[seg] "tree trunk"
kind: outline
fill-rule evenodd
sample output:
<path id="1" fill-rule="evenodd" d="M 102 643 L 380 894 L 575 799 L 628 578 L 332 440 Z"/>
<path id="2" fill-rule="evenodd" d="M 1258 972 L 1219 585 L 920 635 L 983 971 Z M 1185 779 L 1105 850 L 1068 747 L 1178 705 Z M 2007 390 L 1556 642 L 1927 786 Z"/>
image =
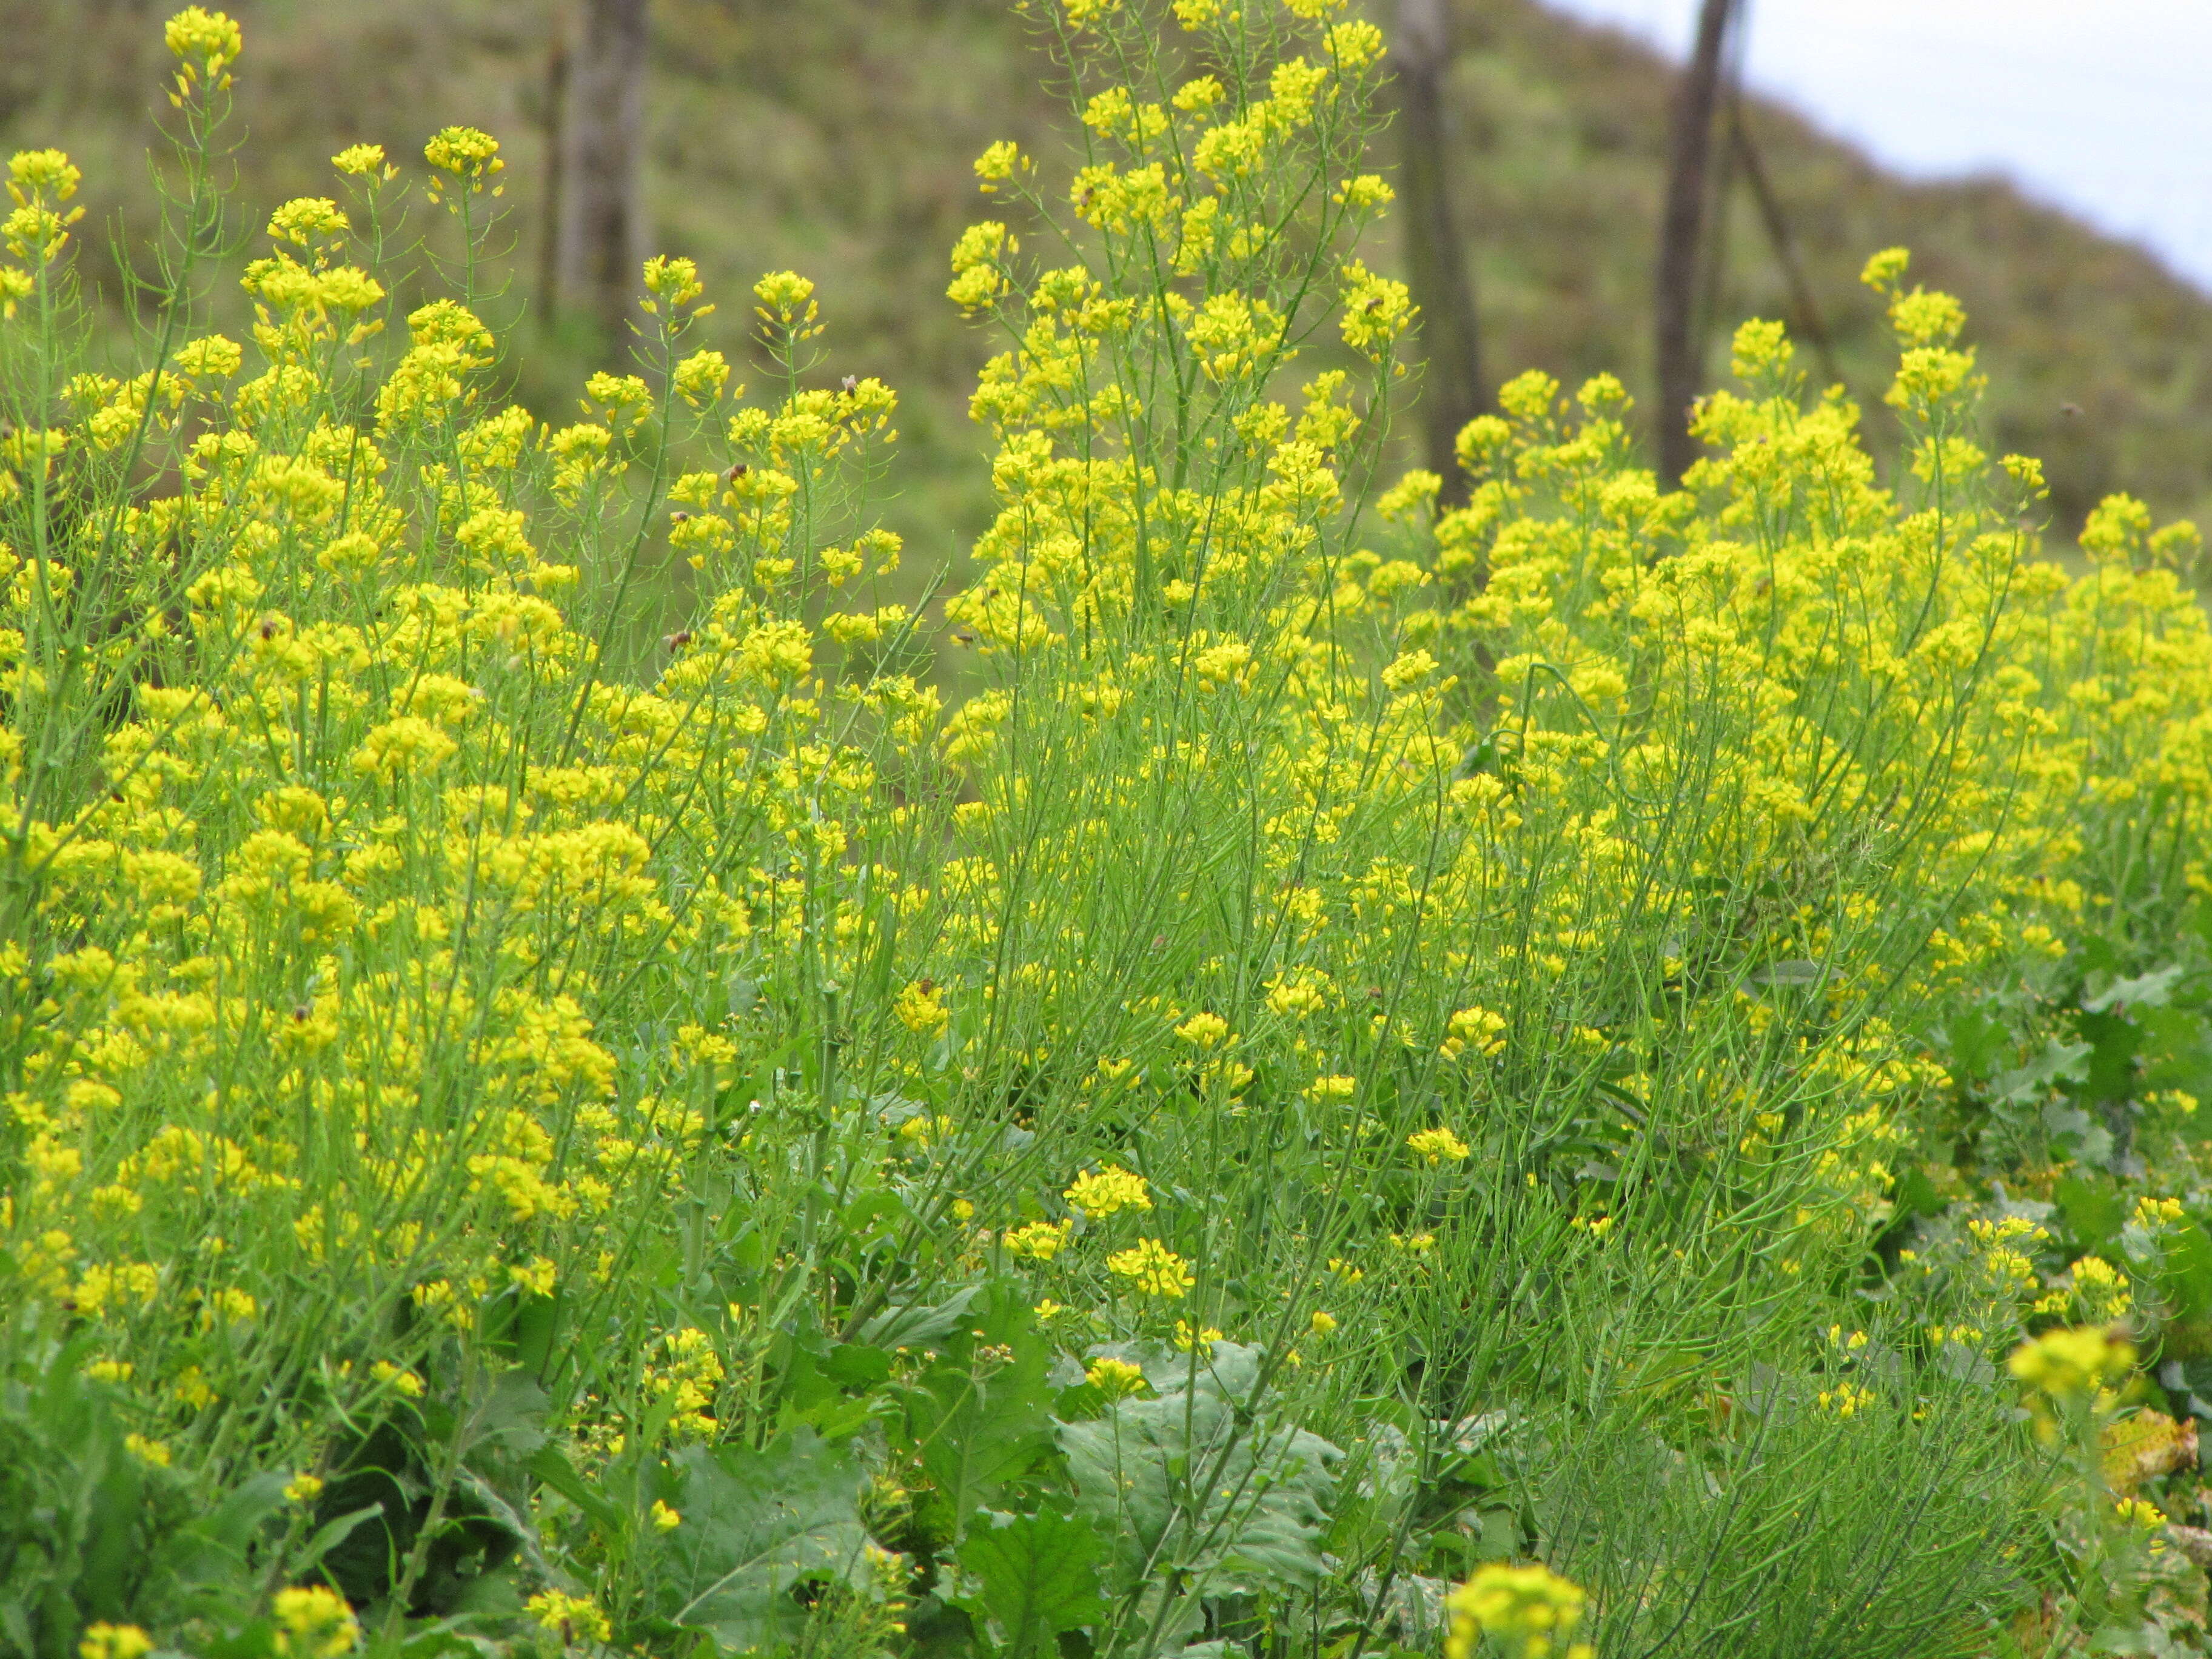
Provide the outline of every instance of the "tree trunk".
<path id="1" fill-rule="evenodd" d="M 647 242 L 641 184 L 649 0 L 582 0 L 567 61 L 564 104 L 560 120 L 558 166 L 562 198 L 556 229 L 553 261 L 555 301 L 559 316 L 587 320 L 597 331 L 605 355 L 623 356 L 625 331 L 634 312 Z"/>
<path id="2" fill-rule="evenodd" d="M 1399 177 L 1408 284 L 1419 313 L 1420 343 L 1425 361 L 1420 405 L 1427 465 L 1443 478 L 1445 504 L 1464 502 L 1468 483 L 1455 460 L 1456 434 L 1486 407 L 1471 279 L 1451 210 L 1443 86 L 1450 60 L 1449 0 L 1399 0 L 1397 38 L 1390 52 L 1398 90 Z"/>
<path id="3" fill-rule="evenodd" d="M 551 327 L 559 312 L 559 282 L 558 255 L 564 197 L 563 179 L 566 106 L 569 74 L 567 16 L 556 7 L 547 57 L 544 126 L 544 176 L 540 210 L 538 257 L 534 299 L 539 327 Z"/>
<path id="4" fill-rule="evenodd" d="M 1698 273 L 1714 115 L 1725 40 L 1735 0 L 1702 0 L 1693 51 L 1678 86 L 1671 121 L 1668 179 L 1656 266 L 1655 333 L 1657 362 L 1660 471 L 1664 482 L 1676 484 L 1697 457 L 1697 446 L 1688 429 L 1689 411 L 1698 394 L 1699 374 L 1694 335 Z"/>

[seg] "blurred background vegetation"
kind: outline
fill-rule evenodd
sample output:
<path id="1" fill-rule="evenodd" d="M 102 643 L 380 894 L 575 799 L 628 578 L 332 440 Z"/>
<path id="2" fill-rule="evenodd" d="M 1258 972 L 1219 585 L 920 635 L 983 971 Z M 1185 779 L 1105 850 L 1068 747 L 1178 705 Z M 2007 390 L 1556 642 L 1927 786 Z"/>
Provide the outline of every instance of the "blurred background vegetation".
<path id="1" fill-rule="evenodd" d="M 963 413 L 975 369 L 997 343 L 962 322 L 944 297 L 946 251 L 964 222 L 987 215 L 969 164 L 988 141 L 1011 136 L 1051 158 L 1068 124 L 1047 61 L 1007 0 L 653 0 L 642 187 L 651 246 L 696 258 L 722 305 L 719 345 L 742 353 L 753 276 L 792 266 L 818 282 L 829 326 L 819 376 L 879 375 L 902 392 L 905 441 L 890 520 L 908 536 L 910 568 L 957 560 L 990 512 L 981 438 Z M 1901 183 L 1778 106 L 1748 100 L 1745 113 L 1846 383 L 1869 410 L 1879 453 L 1889 348 L 1877 302 L 1855 280 L 1869 252 L 1899 242 L 1915 250 L 1915 276 L 1961 295 L 1992 391 L 1990 447 L 2042 455 L 2053 486 L 2055 529 L 2069 536 L 2101 495 L 2126 489 L 2167 516 L 2212 508 L 2212 301 L 2134 248 L 2110 240 L 2000 182 Z M 1616 371 L 1650 414 L 1650 270 L 1665 173 L 1671 70 L 1637 43 L 1558 17 L 1529 0 L 1457 0 L 1449 74 L 1449 189 L 1474 276 L 1485 378 L 1493 384 L 1534 366 L 1566 380 Z M 510 337 L 515 395 L 543 416 L 567 416 L 579 378 L 603 352 L 590 331 L 541 326 L 555 56 L 566 0 L 230 0 L 249 40 L 238 87 L 240 201 L 255 214 L 293 196 L 332 192 L 328 156 L 347 143 L 380 142 L 411 173 L 425 137 L 448 122 L 477 125 L 499 137 L 510 163 L 489 315 Z M 157 139 L 165 0 L 0 0 L 0 135 L 10 147 L 61 145 L 87 169 L 83 272 L 101 297 L 97 331 L 120 352 L 127 286 L 100 226 L 121 222 L 133 240 L 158 208 L 144 153 Z M 1724 369 L 1727 334 L 1742 316 L 1796 314 L 1784 272 L 1747 191 L 1726 197 L 1716 266 L 1705 276 L 1706 384 Z M 243 300 L 225 283 L 215 303 L 242 322 Z M 1370 250 L 1373 263 L 1395 264 L 1395 240 Z"/>

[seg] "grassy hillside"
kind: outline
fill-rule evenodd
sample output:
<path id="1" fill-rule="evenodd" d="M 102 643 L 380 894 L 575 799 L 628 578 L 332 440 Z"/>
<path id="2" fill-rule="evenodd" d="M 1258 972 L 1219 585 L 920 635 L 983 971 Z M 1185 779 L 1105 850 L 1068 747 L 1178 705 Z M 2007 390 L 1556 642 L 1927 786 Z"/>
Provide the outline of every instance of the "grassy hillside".
<path id="1" fill-rule="evenodd" d="M 823 374 L 876 373 L 902 389 L 908 447 L 898 520 L 923 548 L 954 551 L 986 509 L 964 393 L 988 345 L 942 301 L 945 252 L 962 224 L 981 211 L 968 162 L 993 137 L 1045 141 L 1059 112 L 1044 61 L 1001 0 L 659 0 L 651 191 L 659 243 L 697 257 L 726 300 L 761 270 L 795 265 L 820 281 L 830 326 Z M 1854 281 L 1867 252 L 1900 241 L 1916 249 L 1917 274 L 1963 296 L 1993 390 L 1993 445 L 2045 457 L 2060 520 L 2071 529 L 2101 494 L 2127 489 L 2167 514 L 2212 506 L 2212 305 L 2151 260 L 1991 181 L 1907 185 L 1778 108 L 1760 106 L 1753 121 L 1852 386 L 1865 398 L 1883 383 L 1879 308 Z M 1610 368 L 1640 393 L 1649 376 L 1648 274 L 1661 185 L 1667 77 L 1650 53 L 1624 38 L 1564 21 L 1526 0 L 1462 0 L 1461 219 L 1476 240 L 1489 379 L 1538 365 L 1567 379 Z M 541 216 L 546 52 L 556 0 L 240 0 L 254 70 L 241 85 L 243 202 L 260 206 L 328 188 L 325 158 L 342 143 L 372 138 L 412 162 L 426 134 L 453 120 L 484 125 L 507 147 L 511 246 L 502 322 L 532 303 Z M 0 0 L 11 51 L 0 68 L 0 140 L 65 145 L 86 166 L 94 206 L 142 222 L 153 204 L 140 154 L 153 132 L 155 12 L 139 0 Z M 1717 368 L 1736 318 L 1788 313 L 1784 288 L 1747 197 L 1738 190 L 1711 349 Z M 550 410 L 576 366 L 551 346 L 515 366 L 520 395 Z M 120 284 L 96 257 L 88 263 L 112 297 Z M 746 313 L 732 303 L 721 320 L 734 337 Z"/>

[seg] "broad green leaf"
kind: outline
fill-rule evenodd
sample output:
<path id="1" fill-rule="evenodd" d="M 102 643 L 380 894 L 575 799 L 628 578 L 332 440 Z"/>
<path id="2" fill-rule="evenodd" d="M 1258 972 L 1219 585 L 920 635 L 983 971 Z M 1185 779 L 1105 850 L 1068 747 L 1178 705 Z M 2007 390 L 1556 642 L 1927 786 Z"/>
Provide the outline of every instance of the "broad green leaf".
<path id="1" fill-rule="evenodd" d="M 1048 1358 L 1042 1343 L 1033 1340 L 1016 1345 L 1011 1364 L 978 1363 L 972 1353 L 951 1355 L 933 1365 L 907 1394 L 907 1432 L 931 1479 L 953 1505 L 958 1526 L 1029 1467 L 1050 1446 Z"/>
<path id="2" fill-rule="evenodd" d="M 889 1309 L 868 1321 L 852 1339 L 854 1342 L 886 1350 L 935 1347 L 957 1327 L 982 1287 L 970 1285 L 963 1288 L 942 1303 L 929 1304 L 902 1304 Z"/>
<path id="3" fill-rule="evenodd" d="M 658 1609 L 675 1622 L 706 1631 L 730 1652 L 742 1652 L 799 1638 L 805 1611 L 790 1592 L 801 1581 L 827 1579 L 863 1583 L 862 1557 L 868 1538 L 857 1506 L 864 1475 L 856 1463 L 803 1428 L 756 1452 L 742 1447 L 686 1447 L 658 1470 L 656 1495 L 680 1512 L 683 1522 L 662 1538 Z"/>
<path id="4" fill-rule="evenodd" d="M 967 1610 L 993 1620 L 1005 1645 L 1003 1659 L 1021 1659 L 1040 1649 L 1048 1649 L 1058 1634 L 1095 1622 L 1107 1609 L 1099 1592 L 1098 1571 L 1109 1551 L 1095 1524 L 1048 1510 L 1035 1515 L 994 1517 L 994 1523 L 970 1530 L 958 1553 L 959 1565 L 980 1582 L 976 1594 L 961 1600 Z"/>
<path id="5" fill-rule="evenodd" d="M 1312 1583 L 1324 1571 L 1317 1546 L 1340 1451 L 1334 1445 L 1294 1425 L 1271 1420 L 1257 1388 L 1261 1358 L 1258 1350 L 1218 1341 L 1210 1364 L 1169 1352 L 1139 1356 L 1158 1395 L 1120 1401 L 1096 1421 L 1061 1425 L 1059 1436 L 1077 1486 L 1077 1510 L 1114 1537 L 1117 1582 L 1121 1588 L 1171 1572 L 1192 1575 L 1204 1593 Z"/>

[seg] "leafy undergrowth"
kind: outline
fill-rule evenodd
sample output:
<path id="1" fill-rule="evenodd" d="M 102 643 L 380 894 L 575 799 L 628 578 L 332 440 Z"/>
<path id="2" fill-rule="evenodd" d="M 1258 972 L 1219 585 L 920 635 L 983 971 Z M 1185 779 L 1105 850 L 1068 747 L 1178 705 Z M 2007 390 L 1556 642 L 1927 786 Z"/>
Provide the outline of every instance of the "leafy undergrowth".
<path id="1" fill-rule="evenodd" d="M 1007 210 L 954 249 L 951 300 L 1002 335 L 972 405 L 996 445 L 981 580 L 940 607 L 984 687 L 956 709 L 915 672 L 924 631 L 874 499 L 896 398 L 875 380 L 820 384 L 811 285 L 777 272 L 751 295 L 775 380 L 752 401 L 691 332 L 710 302 L 688 261 L 649 262 L 637 375 L 593 376 L 580 422 L 550 428 L 495 398 L 500 348 L 473 309 L 501 162 L 484 133 L 441 132 L 418 184 L 368 145 L 268 222 L 251 349 L 195 324 L 224 221 L 215 166 L 238 31 L 195 7 L 171 20 L 176 148 L 164 236 L 142 252 L 148 368 L 125 381 L 81 369 L 66 158 L 13 159 L 0 525 L 7 538 L 0 1127 L 0 1644 L 40 1656 L 629 1651 L 961 1656 L 1841 1655 L 2192 1650 L 2191 1415 L 2212 1387 L 2212 1267 L 2191 1125 L 2205 1052 L 2203 875 L 2212 637 L 2177 574 L 2196 537 L 2107 502 L 2079 580 L 2036 557 L 2039 467 L 1975 447 L 1978 380 L 1960 307 L 1878 254 L 1911 464 L 1883 485 L 1841 393 L 1808 398 L 1778 326 L 1747 325 L 1686 489 L 1662 493 L 1630 443 L 1619 384 L 1520 378 L 1462 439 L 1469 504 L 1443 512 L 1433 475 L 1376 479 L 1410 307 L 1346 252 L 1390 194 L 1362 165 L 1384 43 L 1324 0 L 1074 1 L 1038 14 L 1081 87 L 1086 165 L 1064 180 L 1002 144 L 975 171 Z M 454 220 L 450 295 L 392 316 L 392 227 L 410 190 Z"/>

